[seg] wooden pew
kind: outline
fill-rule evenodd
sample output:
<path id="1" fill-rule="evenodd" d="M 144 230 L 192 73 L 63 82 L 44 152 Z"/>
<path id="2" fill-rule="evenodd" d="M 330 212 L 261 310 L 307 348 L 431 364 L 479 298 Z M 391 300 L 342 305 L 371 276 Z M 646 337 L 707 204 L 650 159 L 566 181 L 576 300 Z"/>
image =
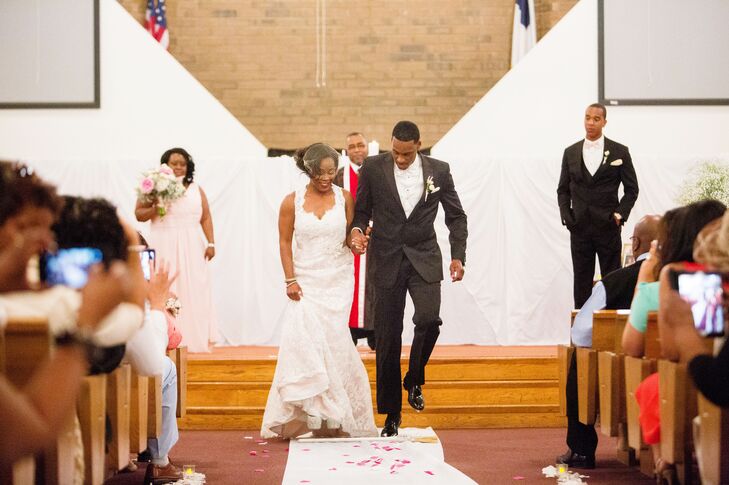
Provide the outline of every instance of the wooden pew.
<path id="1" fill-rule="evenodd" d="M 103 483 L 105 476 L 105 434 L 107 375 L 88 376 L 84 378 L 77 403 L 78 415 L 81 427 L 81 431 L 84 448 L 85 478 L 85 485 L 97 485 Z"/>
<path id="2" fill-rule="evenodd" d="M 698 416 L 699 422 L 694 431 L 695 445 L 701 476 L 701 482 L 706 485 L 717 485 L 729 483 L 729 410 L 723 409 L 708 401 L 703 395 L 698 393 Z"/>
<path id="3" fill-rule="evenodd" d="M 3 337 L 3 359 L 5 376 L 15 386 L 21 388 L 28 382 L 40 364 L 49 356 L 51 347 L 51 338 L 46 318 L 24 318 L 20 319 L 11 317 L 7 323 Z M 43 475 L 45 471 L 36 470 L 36 457 L 30 456 L 17 461 L 10 469 L 0 471 L 0 483 L 12 483 L 16 485 L 34 483 L 36 473 Z M 40 460 L 39 467 L 44 463 Z"/>
<path id="4" fill-rule="evenodd" d="M 112 441 L 109 451 L 109 465 L 113 470 L 118 471 L 124 468 L 129 464 L 130 446 L 131 377 L 131 365 L 123 364 L 107 377 L 107 411 L 111 424 Z"/>
<path id="5" fill-rule="evenodd" d="M 614 312 L 614 318 L 595 318 L 593 328 L 593 344 L 597 344 L 598 356 L 598 388 L 601 432 L 610 437 L 618 436 L 620 424 L 625 422 L 625 390 L 624 367 L 622 348 L 622 336 L 629 311 L 621 310 Z"/>
<path id="6" fill-rule="evenodd" d="M 168 351 L 167 354 L 170 359 L 175 363 L 177 374 L 177 405 L 176 416 L 183 419 L 186 415 L 187 365 L 187 346 L 183 346 Z"/>
<path id="7" fill-rule="evenodd" d="M 649 312 L 648 315 L 646 332 L 644 338 L 645 343 L 644 352 L 644 356 L 649 359 L 657 359 L 661 358 L 661 343 L 657 320 L 657 312 Z"/>
<path id="8" fill-rule="evenodd" d="M 601 387 L 599 380 L 599 353 L 608 352 L 614 355 L 622 351 L 621 344 L 623 328 L 625 324 L 625 319 L 618 320 L 618 312 L 614 310 L 602 310 L 594 313 L 593 320 L 592 348 L 577 349 L 578 400 L 579 420 L 584 424 L 595 424 L 598 405 L 604 398 L 600 395 Z M 611 378 L 613 374 L 617 374 L 617 368 L 613 373 L 612 371 L 616 363 L 610 363 L 608 357 L 603 357 L 604 365 L 610 366 L 603 371 L 604 377 Z M 607 395 L 608 400 L 614 399 L 613 395 Z M 606 393 L 612 390 L 612 385 L 610 389 L 605 389 Z M 616 429 L 611 436 L 618 434 Z M 609 426 L 608 431 L 613 432 Z M 617 428 L 617 421 L 614 426 Z"/>
<path id="9" fill-rule="evenodd" d="M 642 381 L 656 371 L 656 364 L 654 360 L 642 358 L 626 357 L 624 358 L 625 376 L 626 406 L 627 430 L 628 445 L 635 450 L 639 458 L 641 472 L 648 476 L 652 476 L 654 467 L 651 451 L 643 441 L 641 430 L 638 418 L 639 410 L 637 401 L 635 397 L 635 391 Z"/>
<path id="10" fill-rule="evenodd" d="M 666 462 L 674 464 L 681 484 L 691 482 L 692 444 L 692 420 L 697 414 L 696 391 L 691 381 L 687 376 L 687 365 L 662 359 L 658 361 L 660 414 L 661 428 L 661 456 Z"/>
<path id="11" fill-rule="evenodd" d="M 576 354 L 578 399 L 578 418 L 581 423 L 588 425 L 594 424 L 596 420 L 597 400 L 598 402 L 597 389 L 597 352 L 590 348 L 583 348 L 579 347 L 575 350 Z"/>
<path id="12" fill-rule="evenodd" d="M 158 438 L 161 436 L 162 428 L 162 377 L 158 375 L 153 377 L 148 377 L 148 403 L 147 414 L 148 418 L 147 429 L 147 438 Z"/>
<path id="13" fill-rule="evenodd" d="M 6 376 L 17 386 L 22 387 L 52 351 L 52 338 L 45 319 L 33 318 L 24 318 L 20 319 L 11 319 L 6 330 L 6 334 L 3 338 L 4 356 L 8 363 Z M 77 419 L 74 415 L 62 427 L 53 445 L 37 456 L 24 459 L 15 467 L 16 473 L 12 483 L 33 483 L 37 480 L 47 485 L 72 483 L 75 473 L 73 458 L 75 456 L 76 436 L 75 432 Z"/>
<path id="14" fill-rule="evenodd" d="M 135 453 L 139 453 L 145 450 L 147 446 L 148 408 L 148 402 L 149 378 L 139 375 L 135 372 L 131 370 L 131 386 L 130 409 L 130 452 Z"/>
<path id="15" fill-rule="evenodd" d="M 575 347 L 568 345 L 558 345 L 558 371 L 559 405 L 560 416 L 566 416 L 567 412 L 566 397 L 566 384 L 569 367 Z M 576 310 L 572 310 L 571 317 L 571 326 L 574 322 L 574 319 L 578 311 Z"/>

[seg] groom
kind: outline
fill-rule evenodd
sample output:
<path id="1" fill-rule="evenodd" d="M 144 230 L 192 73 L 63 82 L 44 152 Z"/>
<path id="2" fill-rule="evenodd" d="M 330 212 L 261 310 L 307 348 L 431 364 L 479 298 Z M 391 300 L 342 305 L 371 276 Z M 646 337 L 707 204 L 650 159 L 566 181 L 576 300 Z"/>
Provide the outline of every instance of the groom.
<path id="1" fill-rule="evenodd" d="M 399 121 L 393 129 L 391 152 L 367 158 L 360 169 L 351 242 L 353 252 L 360 255 L 367 249 L 372 281 L 375 286 L 374 320 L 376 328 L 377 401 L 378 413 L 388 415 L 381 436 L 396 436 L 401 422 L 402 394 L 400 384 L 408 391 L 408 403 L 419 412 L 425 405 L 421 387 L 425 383 L 424 370 L 440 332 L 440 283 L 443 278 L 442 257 L 433 226 L 440 202 L 445 212 L 445 222 L 449 230 L 451 254 L 450 275 L 453 282 L 463 279 L 467 233 L 466 215 L 461 205 L 447 163 L 419 154 L 420 136 L 418 127 L 410 121 Z M 415 327 L 407 374 L 401 382 L 400 357 L 406 292 L 410 293 L 415 309 L 413 320 Z M 373 222 L 371 241 L 365 234 L 369 221 Z"/>

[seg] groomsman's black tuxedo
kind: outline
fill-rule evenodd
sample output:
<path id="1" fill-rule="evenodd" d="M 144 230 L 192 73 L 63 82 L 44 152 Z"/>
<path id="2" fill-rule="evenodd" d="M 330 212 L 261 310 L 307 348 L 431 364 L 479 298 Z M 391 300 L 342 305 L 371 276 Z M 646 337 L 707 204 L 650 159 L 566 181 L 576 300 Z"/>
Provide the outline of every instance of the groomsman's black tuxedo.
<path id="1" fill-rule="evenodd" d="M 421 154 L 424 190 L 418 203 L 407 218 L 400 200 L 394 175 L 395 165 L 391 152 L 365 159 L 360 171 L 353 223 L 352 227 L 364 232 L 371 219 L 373 224 L 370 242 L 367 250 L 371 281 L 376 285 L 374 310 L 377 370 L 377 401 L 379 413 L 400 413 L 402 396 L 400 362 L 401 340 L 406 293 L 410 293 L 415 309 L 414 321 L 415 327 L 408 372 L 402 382 L 407 388 L 424 383 L 424 369 L 440 332 L 440 283 L 443 278 L 443 262 L 434 227 L 434 222 L 440 203 L 445 211 L 445 221 L 450 233 L 451 258 L 465 263 L 467 221 L 452 179 L 448 164 Z M 429 178 L 438 190 L 427 194 Z"/>
<path id="2" fill-rule="evenodd" d="M 561 173 L 557 189 L 561 220 L 571 233 L 571 249 L 574 273 L 574 296 L 575 308 L 580 308 L 591 294 L 596 254 L 599 260 L 601 273 L 605 275 L 619 268 L 622 245 L 619 226 L 614 221 L 613 214 L 618 212 L 622 216 L 621 225 L 626 221 L 637 198 L 639 190 L 637 179 L 628 148 L 605 137 L 602 163 L 593 175 L 588 171 L 583 159 L 583 139 L 565 149 L 562 162 Z M 618 200 L 618 189 L 622 182 L 625 195 Z"/>

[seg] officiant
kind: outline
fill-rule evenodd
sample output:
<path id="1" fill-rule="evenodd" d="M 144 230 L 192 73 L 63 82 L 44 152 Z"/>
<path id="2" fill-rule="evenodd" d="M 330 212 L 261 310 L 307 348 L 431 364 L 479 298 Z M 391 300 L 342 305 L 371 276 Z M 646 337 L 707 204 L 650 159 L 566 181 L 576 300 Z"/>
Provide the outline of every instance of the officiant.
<path id="1" fill-rule="evenodd" d="M 372 318 L 373 312 L 371 306 L 373 302 L 373 286 L 367 284 L 367 275 L 366 254 L 354 256 L 354 296 L 348 324 L 353 341 L 356 346 L 359 339 L 366 338 L 370 348 L 375 351 L 374 322 Z M 358 176 L 359 170 L 368 154 L 368 144 L 364 135 L 359 132 L 353 132 L 346 136 L 345 148 L 347 157 L 342 157 L 343 163 L 335 175 L 334 183 L 351 193 L 352 197 L 356 199 Z"/>

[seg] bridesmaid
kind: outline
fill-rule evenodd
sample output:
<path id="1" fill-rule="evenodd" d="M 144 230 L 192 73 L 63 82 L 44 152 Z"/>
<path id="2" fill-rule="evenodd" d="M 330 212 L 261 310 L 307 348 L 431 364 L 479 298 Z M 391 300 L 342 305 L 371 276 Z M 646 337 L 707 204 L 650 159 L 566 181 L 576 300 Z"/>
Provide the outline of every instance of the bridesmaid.
<path id="1" fill-rule="evenodd" d="M 215 256 L 215 247 L 212 217 L 205 192 L 194 181 L 194 173 L 195 165 L 189 153 L 182 148 L 173 148 L 166 151 L 161 158 L 161 163 L 169 165 L 178 179 L 182 181 L 186 189 L 185 195 L 172 203 L 164 217 L 157 216 L 156 203 L 147 203 L 137 200 L 135 215 L 139 222 L 151 221 L 150 247 L 156 250 L 156 256 L 170 263 L 170 274 L 177 273 L 178 277 L 171 290 L 177 295 L 182 307 L 177 320 L 177 324 L 183 336 L 181 345 L 186 345 L 191 352 L 208 352 L 210 344 L 218 339 L 216 318 L 211 297 L 211 281 L 207 262 Z"/>

